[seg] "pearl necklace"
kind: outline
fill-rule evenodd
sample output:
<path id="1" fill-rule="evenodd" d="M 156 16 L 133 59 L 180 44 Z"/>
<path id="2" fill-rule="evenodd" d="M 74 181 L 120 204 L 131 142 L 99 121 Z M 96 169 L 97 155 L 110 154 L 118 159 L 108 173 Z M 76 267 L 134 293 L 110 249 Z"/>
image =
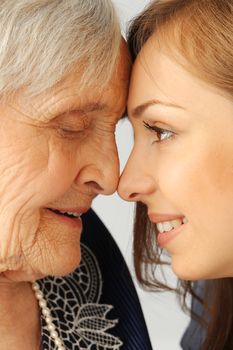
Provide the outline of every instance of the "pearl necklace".
<path id="1" fill-rule="evenodd" d="M 54 325 L 50 310 L 47 306 L 47 303 L 42 292 L 38 283 L 34 282 L 33 284 L 32 282 L 32 288 L 35 293 L 36 299 L 37 299 L 46 323 L 47 324 L 47 328 L 50 334 L 50 335 L 54 342 L 56 346 L 57 350 L 66 350 L 64 346 L 63 342 L 59 337 L 58 333 L 57 333 L 55 325 Z"/>

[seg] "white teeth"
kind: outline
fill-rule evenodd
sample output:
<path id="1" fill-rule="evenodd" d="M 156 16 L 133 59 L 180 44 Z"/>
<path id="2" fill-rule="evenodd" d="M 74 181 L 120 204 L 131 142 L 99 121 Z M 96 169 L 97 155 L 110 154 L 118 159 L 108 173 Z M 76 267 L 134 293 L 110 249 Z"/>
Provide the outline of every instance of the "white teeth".
<path id="1" fill-rule="evenodd" d="M 81 213 L 69 212 L 63 211 L 59 211 L 63 214 L 66 214 L 71 215 L 78 218 L 79 216 L 80 218 L 82 214 Z"/>
<path id="2" fill-rule="evenodd" d="M 163 222 L 163 227 L 165 232 L 168 232 L 173 229 L 172 223 L 170 222 Z"/>
<path id="3" fill-rule="evenodd" d="M 176 220 L 171 221 L 173 228 L 175 228 L 181 225 L 182 223 L 182 221 L 178 219 Z"/>
<path id="4" fill-rule="evenodd" d="M 75 217 L 81 217 L 82 214 L 78 213 L 73 213 L 72 215 Z"/>
<path id="5" fill-rule="evenodd" d="M 163 227 L 163 223 L 158 223 L 157 226 L 158 231 L 161 233 L 165 232 L 164 231 Z"/>
<path id="6" fill-rule="evenodd" d="M 75 217 L 79 217 L 82 215 L 79 213 L 71 212 L 67 212 L 68 215 L 71 215 Z"/>
<path id="7" fill-rule="evenodd" d="M 82 215 L 82 213 L 73 212 L 58 210 L 59 209 L 55 209 L 47 208 L 50 210 L 56 213 L 61 213 L 59 214 L 73 216 L 75 218 L 80 218 Z"/>
<path id="8" fill-rule="evenodd" d="M 168 232 L 177 227 L 178 227 L 184 223 L 184 224 L 189 222 L 188 221 L 185 217 L 183 220 L 179 219 L 163 222 L 157 223 L 157 230 L 161 233 Z"/>

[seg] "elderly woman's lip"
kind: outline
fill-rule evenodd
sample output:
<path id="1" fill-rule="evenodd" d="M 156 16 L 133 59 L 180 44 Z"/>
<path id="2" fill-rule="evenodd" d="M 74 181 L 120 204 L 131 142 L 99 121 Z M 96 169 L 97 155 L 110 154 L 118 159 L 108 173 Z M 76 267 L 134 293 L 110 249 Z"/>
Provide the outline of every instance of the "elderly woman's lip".
<path id="1" fill-rule="evenodd" d="M 63 211 L 56 209 L 48 208 L 46 209 L 58 215 L 65 216 L 69 217 L 70 218 L 74 218 L 72 219 L 78 218 L 83 214 L 79 212 Z"/>
<path id="2" fill-rule="evenodd" d="M 49 215 L 53 216 L 59 222 L 67 224 L 71 227 L 76 228 L 80 228 L 82 231 L 82 223 L 81 214 L 83 213 L 75 213 L 77 214 L 70 212 L 61 212 L 58 210 L 50 208 L 45 208 L 45 209 Z"/>
<path id="3" fill-rule="evenodd" d="M 52 212 L 58 216 L 65 217 L 74 220 L 80 219 L 81 215 L 85 213 L 90 209 L 86 207 L 74 208 L 55 208 L 49 207 L 45 209 L 51 212 Z"/>
<path id="4" fill-rule="evenodd" d="M 83 214 L 87 212 L 90 208 L 91 207 L 84 207 L 76 208 L 78 207 L 72 208 L 57 208 L 47 207 L 49 208 L 45 208 L 47 209 L 55 211 L 64 212 L 68 212 L 66 213 L 70 212 L 79 214 Z"/>

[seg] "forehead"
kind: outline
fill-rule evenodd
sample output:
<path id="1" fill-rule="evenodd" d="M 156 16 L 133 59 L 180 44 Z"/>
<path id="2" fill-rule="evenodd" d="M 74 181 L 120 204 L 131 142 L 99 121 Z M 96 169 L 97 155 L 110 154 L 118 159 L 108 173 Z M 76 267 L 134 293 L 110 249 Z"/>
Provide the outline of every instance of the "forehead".
<path id="1" fill-rule="evenodd" d="M 130 62 L 126 47 L 122 46 L 111 78 L 109 79 L 107 84 L 92 84 L 88 87 L 82 86 L 81 78 L 81 74 L 77 72 L 70 74 L 50 90 L 30 99 L 25 99 L 19 94 L 20 107 L 24 109 L 26 114 L 30 113 L 36 119 L 47 120 L 55 115 L 64 113 L 70 110 L 80 110 L 85 109 L 86 113 L 102 112 L 106 111 L 106 114 L 122 114 L 125 108 L 128 91 L 130 68 Z"/>
<path id="2" fill-rule="evenodd" d="M 182 107 L 178 112 L 187 115 L 191 119 L 199 120 L 205 116 L 211 120 L 214 115 L 226 113 L 228 115 L 232 108 L 232 102 L 219 90 L 213 86 L 197 78 L 186 70 L 176 61 L 163 48 L 156 46 L 153 41 L 148 41 L 143 48 L 138 56 L 134 65 L 131 79 L 128 103 L 128 111 L 130 116 L 132 116 L 132 111 L 150 101 L 162 101 L 162 104 L 155 103 L 153 109 L 154 116 L 158 116 L 168 114 L 168 109 L 163 105 L 176 105 Z"/>
<path id="3" fill-rule="evenodd" d="M 178 104 L 185 105 L 192 101 L 194 97 L 201 95 L 201 90 L 205 89 L 207 84 L 199 80 L 188 72 L 179 64 L 173 59 L 172 54 L 168 53 L 166 48 L 159 47 L 154 40 L 151 39 L 145 44 L 137 58 L 134 65 L 131 78 L 128 106 L 129 109 L 133 108 L 135 104 L 141 104 L 154 99 L 163 100 L 170 104 Z M 211 90 L 211 86 L 207 89 Z"/>

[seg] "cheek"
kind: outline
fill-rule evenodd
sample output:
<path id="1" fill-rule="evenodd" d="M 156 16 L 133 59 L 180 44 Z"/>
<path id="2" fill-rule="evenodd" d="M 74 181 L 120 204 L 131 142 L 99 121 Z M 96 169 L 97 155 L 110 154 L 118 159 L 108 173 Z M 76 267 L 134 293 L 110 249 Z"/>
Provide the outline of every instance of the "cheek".
<path id="1" fill-rule="evenodd" d="M 157 173 L 159 184 L 161 190 L 167 198 L 182 210 L 191 210 L 201 208 L 206 210 L 205 206 L 206 204 L 208 209 L 211 205 L 211 198 L 213 203 L 220 202 L 224 203 L 226 209 L 226 200 L 233 195 L 233 183 L 232 179 L 233 171 L 233 158 L 232 151 L 233 147 L 217 147 L 211 143 L 211 145 L 199 145 L 198 149 L 184 147 L 185 151 L 179 152 L 175 151 L 173 154 L 169 154 L 165 156 L 158 161 Z"/>
<path id="2" fill-rule="evenodd" d="M 159 189 L 171 204 L 183 213 L 189 208 L 193 205 L 193 200 L 198 197 L 201 191 L 202 186 L 204 189 L 204 184 L 201 184 L 200 177 L 202 173 L 200 164 L 202 163 L 200 160 L 196 161 L 190 158 L 186 160 L 186 159 L 182 157 L 179 159 L 170 160 L 166 163 L 165 161 L 158 169 L 158 175 Z"/>
<path id="3" fill-rule="evenodd" d="M 13 200 L 16 205 L 17 201 L 21 207 L 27 202 L 31 206 L 39 206 L 45 203 L 53 200 L 63 193 L 70 186 L 72 174 L 72 160 L 73 156 L 70 147 L 62 147 L 62 144 L 56 139 L 48 135 L 40 135 L 31 128 L 30 133 L 26 126 L 21 131 L 17 130 L 11 133 L 10 137 L 2 138 L 0 148 L 0 155 L 1 159 L 0 168 L 0 191 L 1 201 L 9 202 Z"/>
<path id="4" fill-rule="evenodd" d="M 64 195 L 71 186 L 76 177 L 77 176 L 82 163 L 82 159 L 85 159 L 85 147 L 77 141 L 66 140 L 58 139 L 55 137 L 51 137 L 48 142 L 47 153 L 43 158 L 46 159 L 46 163 L 44 167 L 40 169 L 40 173 L 38 177 L 35 181 L 37 189 L 37 194 L 41 193 L 41 202 L 50 202 L 56 200 L 60 197 Z"/>
<path id="5" fill-rule="evenodd" d="M 1 141 L 0 150 L 1 163 L 0 164 L 0 180 L 1 198 L 5 195 L 10 196 L 12 193 L 12 199 L 22 195 L 22 192 L 29 197 L 32 193 L 36 191 L 36 188 L 33 189 L 33 185 L 40 174 L 46 167 L 48 157 L 47 146 L 41 138 L 37 139 L 29 138 L 14 138 L 6 139 Z"/>
<path id="6" fill-rule="evenodd" d="M 233 189 L 231 163 L 232 156 L 228 149 L 221 148 L 221 152 L 214 148 L 208 148 L 210 152 L 204 152 L 204 148 L 200 153 L 193 153 L 191 157 L 183 158 L 182 162 L 177 160 L 171 168 L 170 175 L 162 182 L 165 195 L 181 213 L 188 217 L 189 223 L 186 234 L 180 237 L 178 248 L 179 253 L 174 258 L 173 264 L 175 269 L 180 277 L 184 272 L 190 274 L 184 278 L 198 278 L 194 273 L 206 273 L 205 277 L 209 277 L 216 272 L 223 276 L 229 274 L 229 266 L 232 266 L 233 260 L 232 254 L 233 246 L 233 209 L 232 205 Z M 198 276 L 203 279 L 203 274 Z"/>

